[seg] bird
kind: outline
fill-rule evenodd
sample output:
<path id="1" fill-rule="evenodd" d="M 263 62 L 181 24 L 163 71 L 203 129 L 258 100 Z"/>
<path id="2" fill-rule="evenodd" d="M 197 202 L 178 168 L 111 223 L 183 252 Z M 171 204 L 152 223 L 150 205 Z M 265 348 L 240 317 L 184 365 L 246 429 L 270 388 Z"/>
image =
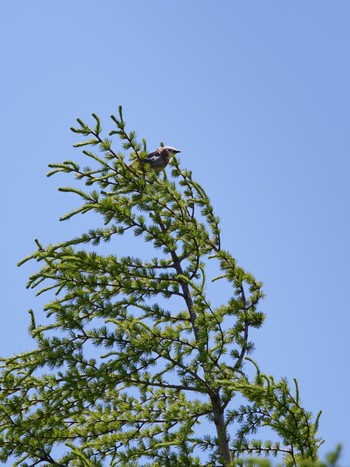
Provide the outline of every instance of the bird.
<path id="1" fill-rule="evenodd" d="M 155 172 L 158 173 L 164 169 L 175 155 L 181 152 L 181 151 L 170 146 L 163 146 L 152 152 L 147 155 L 146 158 L 140 159 L 138 160 L 143 164 L 148 163 Z"/>

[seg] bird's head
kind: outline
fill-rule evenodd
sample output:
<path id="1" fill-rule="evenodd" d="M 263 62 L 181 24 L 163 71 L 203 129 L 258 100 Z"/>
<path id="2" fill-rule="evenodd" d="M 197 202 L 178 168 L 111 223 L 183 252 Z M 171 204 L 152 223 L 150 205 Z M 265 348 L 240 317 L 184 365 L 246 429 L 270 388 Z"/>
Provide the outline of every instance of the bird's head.
<path id="1" fill-rule="evenodd" d="M 163 153 L 163 152 L 168 154 L 169 158 L 170 158 L 177 154 L 178 153 L 182 152 L 181 151 L 174 148 L 175 147 L 167 146 L 162 146 L 164 147 L 160 147 L 158 151 L 160 152 L 158 153 Z"/>
<path id="2" fill-rule="evenodd" d="M 159 147 L 158 151 L 161 156 L 166 163 L 167 164 L 176 154 L 182 152 L 170 146 Z"/>

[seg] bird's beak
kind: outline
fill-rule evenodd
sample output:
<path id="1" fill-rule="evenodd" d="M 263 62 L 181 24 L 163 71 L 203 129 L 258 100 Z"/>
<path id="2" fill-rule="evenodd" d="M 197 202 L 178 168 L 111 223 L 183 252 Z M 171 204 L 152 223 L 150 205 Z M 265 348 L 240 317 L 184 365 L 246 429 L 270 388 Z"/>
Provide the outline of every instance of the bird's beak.
<path id="1" fill-rule="evenodd" d="M 177 151 L 174 153 L 178 154 L 176 153 L 181 153 L 181 151 L 180 150 L 176 150 Z"/>

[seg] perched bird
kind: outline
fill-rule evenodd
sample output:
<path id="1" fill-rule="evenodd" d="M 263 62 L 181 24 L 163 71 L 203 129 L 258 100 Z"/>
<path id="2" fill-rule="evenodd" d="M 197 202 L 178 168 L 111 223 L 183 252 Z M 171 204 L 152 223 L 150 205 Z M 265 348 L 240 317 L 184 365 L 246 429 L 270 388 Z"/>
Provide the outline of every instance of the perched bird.
<path id="1" fill-rule="evenodd" d="M 164 169 L 173 157 L 175 154 L 182 152 L 170 146 L 165 146 L 159 148 L 155 151 L 148 154 L 146 158 L 139 160 L 143 164 L 148 163 L 157 173 Z"/>

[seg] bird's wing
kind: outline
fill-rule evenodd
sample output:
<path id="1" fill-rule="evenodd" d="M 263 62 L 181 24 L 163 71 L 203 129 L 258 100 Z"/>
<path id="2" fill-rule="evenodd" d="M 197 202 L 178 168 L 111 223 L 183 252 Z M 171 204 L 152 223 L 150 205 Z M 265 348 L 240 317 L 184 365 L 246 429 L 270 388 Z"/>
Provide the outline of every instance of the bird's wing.
<path id="1" fill-rule="evenodd" d="M 158 151 L 154 151 L 154 152 L 149 153 L 146 158 L 142 159 L 141 160 L 142 163 L 151 163 L 157 161 L 160 157 L 160 155 Z"/>

